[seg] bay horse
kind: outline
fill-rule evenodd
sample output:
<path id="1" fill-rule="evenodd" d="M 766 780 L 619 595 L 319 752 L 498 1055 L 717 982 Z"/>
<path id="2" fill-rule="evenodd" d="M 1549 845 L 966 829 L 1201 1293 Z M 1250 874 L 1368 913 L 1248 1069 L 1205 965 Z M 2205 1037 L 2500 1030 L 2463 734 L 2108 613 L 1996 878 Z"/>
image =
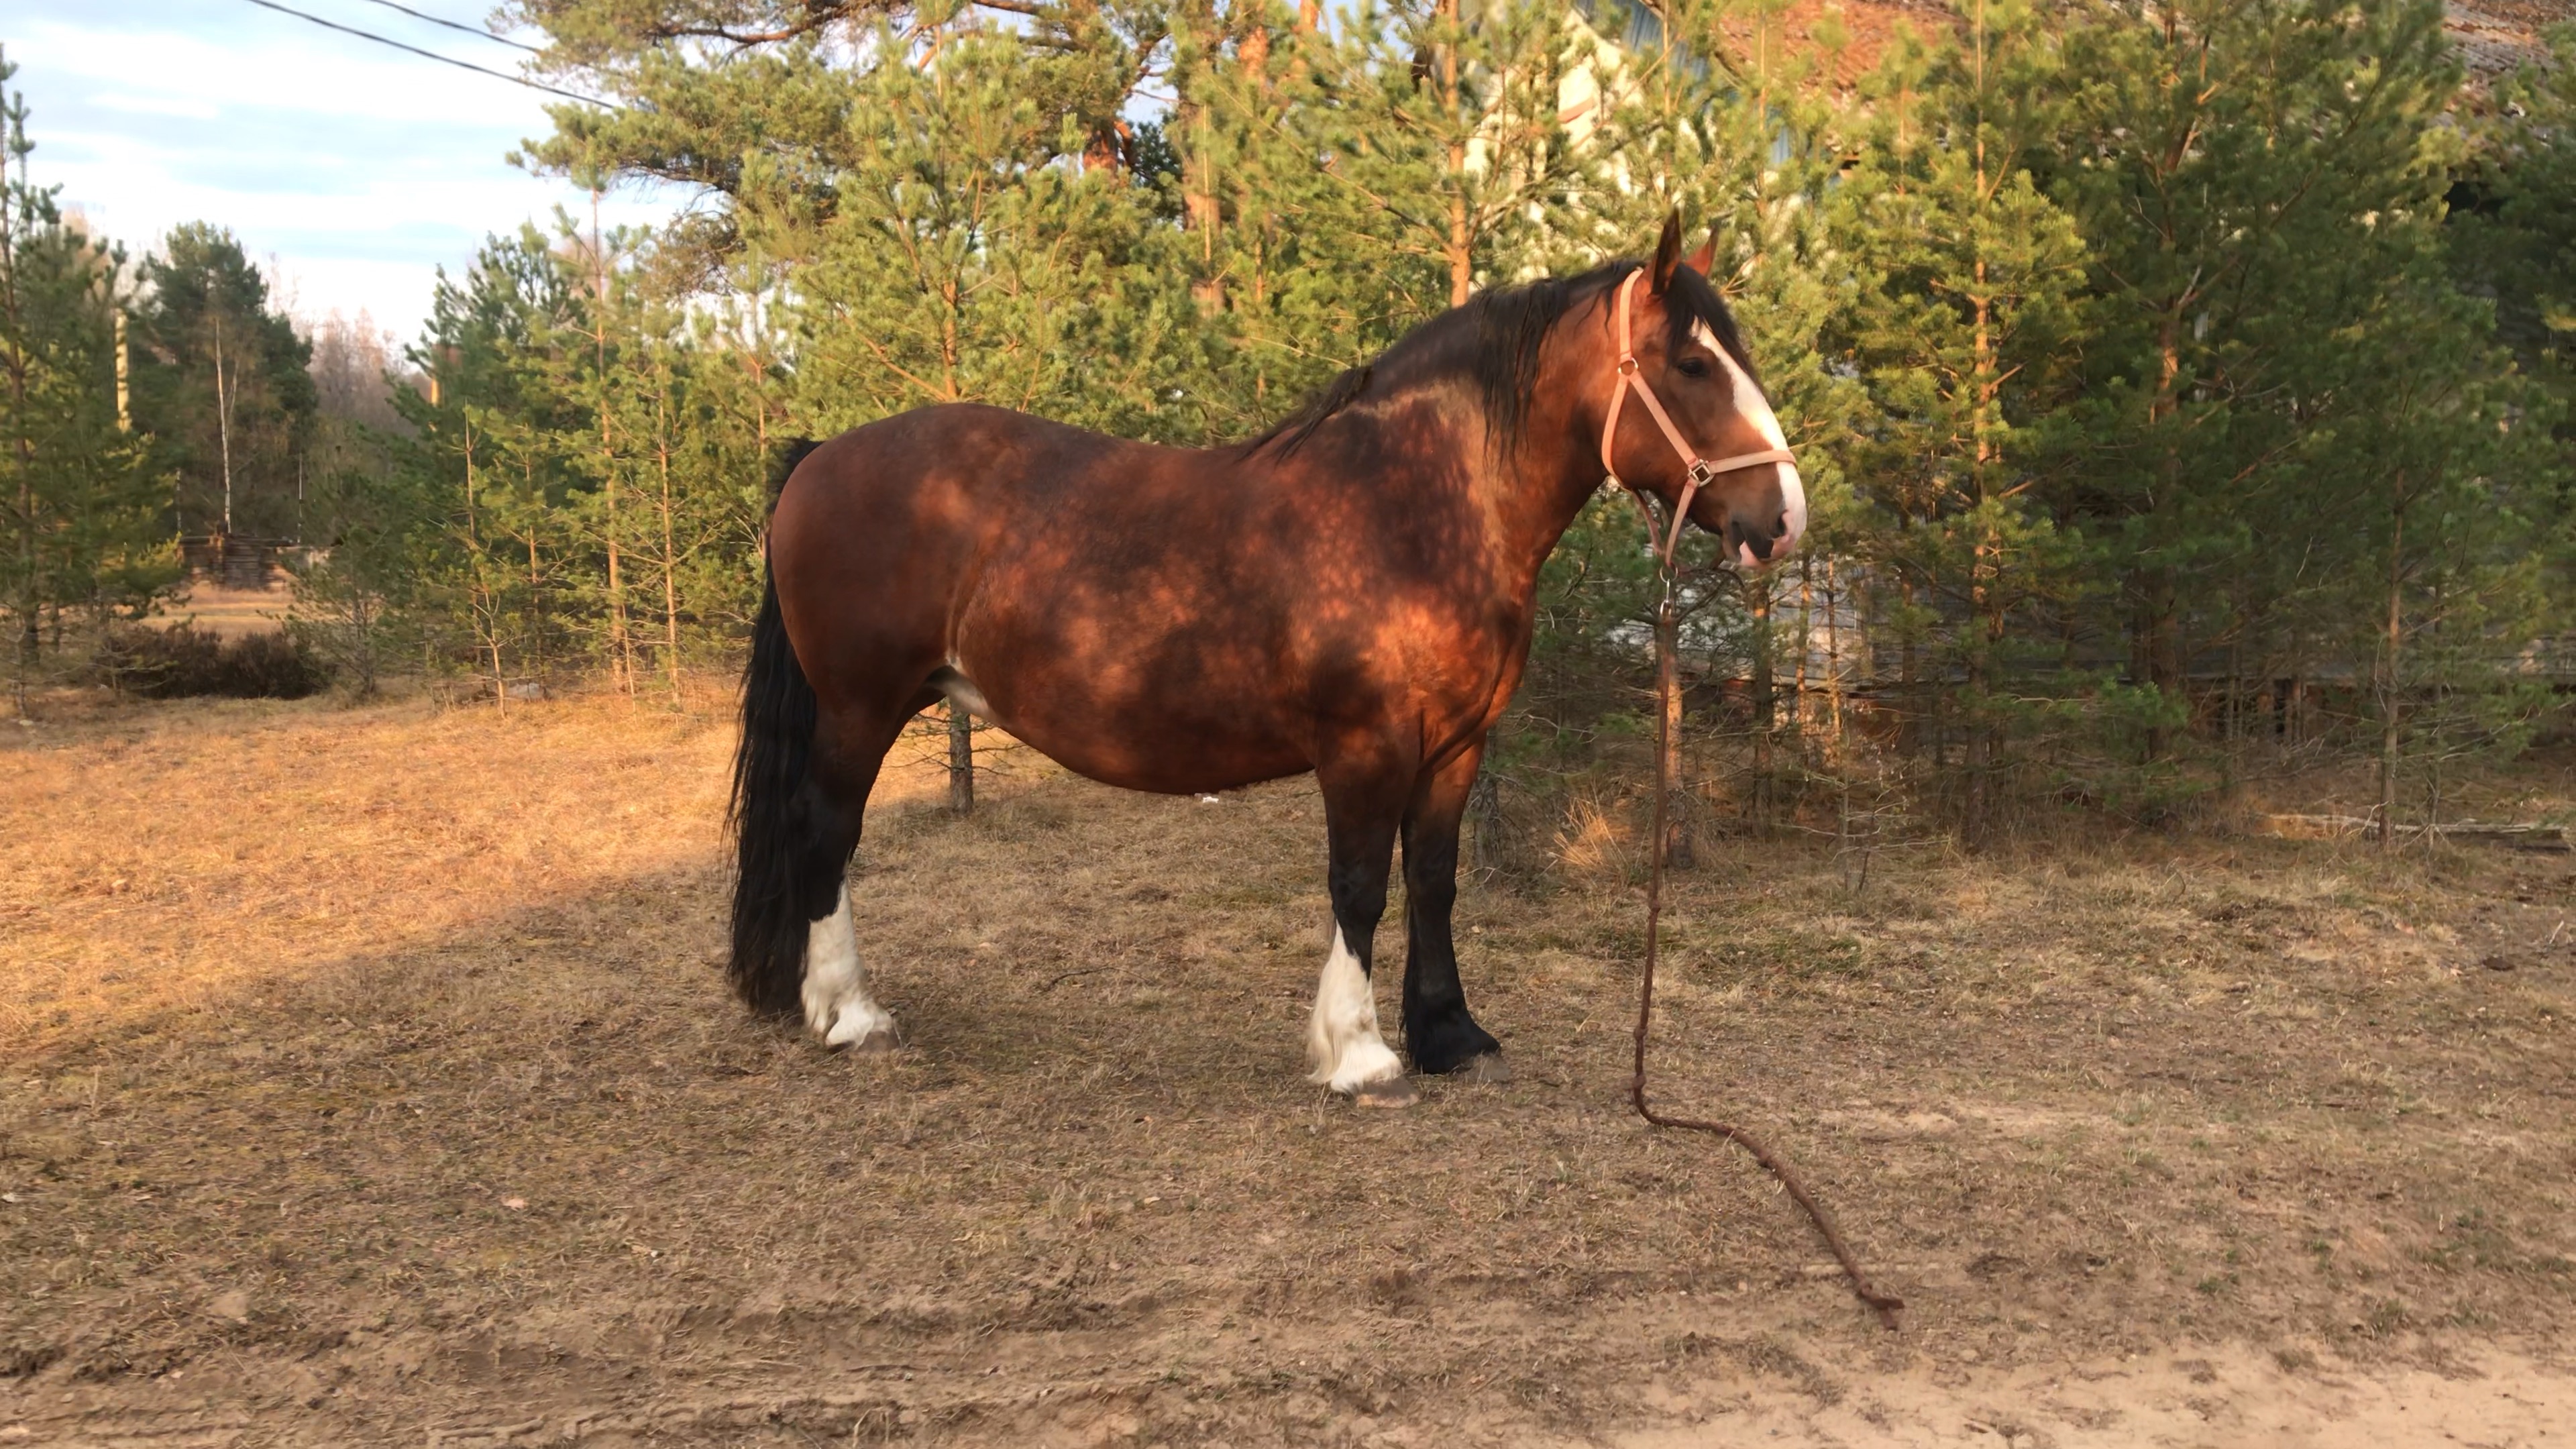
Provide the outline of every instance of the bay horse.
<path id="1" fill-rule="evenodd" d="M 1313 770 L 1325 805 L 1332 934 L 1306 1036 L 1310 1080 L 1366 1105 L 1406 1105 L 1416 1093 L 1380 1032 L 1370 972 L 1395 843 L 1401 837 L 1407 894 L 1402 1040 L 1417 1071 L 1502 1080 L 1500 1045 L 1468 1012 L 1450 931 L 1460 822 L 1488 737 L 1526 664 L 1540 565 L 1607 474 L 1725 540 L 1729 557 L 1753 567 L 1794 547 L 1806 516 L 1797 469 L 1731 315 L 1705 275 L 1713 242 L 1685 261 L 1677 220 L 1667 221 L 1652 259 L 1487 292 L 1415 329 L 1369 364 L 1347 372 L 1281 426 L 1245 444 L 1196 451 L 1116 439 L 1007 410 L 964 403 L 925 407 L 842 433 L 794 463 L 775 503 L 745 693 L 732 803 L 738 850 L 729 976 L 751 1007 L 801 1018 L 829 1046 L 873 1051 L 894 1045 L 893 1018 L 868 994 L 846 876 L 880 763 L 910 718 L 944 697 L 1082 776 L 1130 789 L 1178 794 L 1220 791 Z"/>

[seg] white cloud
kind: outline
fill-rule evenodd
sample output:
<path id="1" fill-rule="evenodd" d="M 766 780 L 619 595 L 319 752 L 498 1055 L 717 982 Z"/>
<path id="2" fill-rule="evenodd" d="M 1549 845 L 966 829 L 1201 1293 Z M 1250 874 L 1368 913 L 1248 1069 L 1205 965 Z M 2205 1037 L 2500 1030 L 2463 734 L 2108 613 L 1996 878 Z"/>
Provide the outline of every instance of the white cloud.
<path id="1" fill-rule="evenodd" d="M 214 120 L 220 115 L 219 108 L 209 102 L 169 96 L 138 96 L 109 91 L 97 93 L 89 98 L 92 104 L 106 110 L 147 115 L 167 115 L 200 120 Z"/>
<path id="2" fill-rule="evenodd" d="M 11 43 L 31 72 L 40 68 L 221 109 L 271 110 L 314 116 L 453 121 L 466 110 L 480 123 L 512 119 L 540 132 L 547 128 L 540 94 L 496 78 L 471 73 L 231 0 L 221 5 L 211 0 L 187 8 L 201 28 L 188 31 L 95 23 L 104 18 L 90 8 L 39 0 L 40 7 L 83 14 L 82 20 L 40 19 Z M 512 73 L 512 52 L 455 35 L 452 46 L 421 44 L 424 50 L 453 50 L 484 69 Z M 329 0 L 310 0 L 312 12 L 374 31 L 388 28 L 352 12 L 365 8 Z"/>
<path id="3" fill-rule="evenodd" d="M 6 46 L 31 105 L 32 171 L 39 184 L 62 183 L 62 200 L 134 251 L 146 250 L 177 223 L 202 220 L 231 228 L 254 257 L 273 258 L 308 314 L 362 310 L 408 337 L 426 314 L 436 267 L 461 275 L 483 237 L 533 220 L 545 227 L 558 204 L 588 209 L 580 192 L 509 166 L 504 157 L 519 141 L 551 132 L 544 95 L 229 0 L 134 0 L 110 10 L 87 0 L 18 0 L 27 11 Z M 514 52 L 349 0 L 300 0 L 299 8 L 500 71 L 515 70 Z M 659 220 L 680 198 L 665 195 L 611 198 L 611 224 Z M 419 0 L 419 7 L 470 22 L 479 0 Z"/>

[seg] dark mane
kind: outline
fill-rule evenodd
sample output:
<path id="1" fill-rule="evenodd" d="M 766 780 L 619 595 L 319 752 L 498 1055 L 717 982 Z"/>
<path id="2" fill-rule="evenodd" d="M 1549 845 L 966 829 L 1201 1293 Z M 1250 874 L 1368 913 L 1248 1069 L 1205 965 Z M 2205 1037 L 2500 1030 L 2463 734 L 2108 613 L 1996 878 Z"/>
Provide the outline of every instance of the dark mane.
<path id="1" fill-rule="evenodd" d="M 1467 380 L 1481 401 L 1490 444 L 1499 456 L 1509 456 L 1519 443 L 1545 340 L 1566 313 L 1614 286 L 1643 264 L 1625 259 L 1577 275 L 1491 289 L 1416 327 L 1370 362 L 1343 372 L 1279 424 L 1241 446 L 1246 456 L 1276 442 L 1281 456 L 1293 453 L 1326 421 L 1365 396 L 1391 396 L 1431 382 Z M 1696 323 L 1706 322 L 1728 354 L 1759 382 L 1734 320 L 1714 287 L 1694 269 L 1676 268 L 1669 293 L 1667 348 L 1683 346 Z"/>

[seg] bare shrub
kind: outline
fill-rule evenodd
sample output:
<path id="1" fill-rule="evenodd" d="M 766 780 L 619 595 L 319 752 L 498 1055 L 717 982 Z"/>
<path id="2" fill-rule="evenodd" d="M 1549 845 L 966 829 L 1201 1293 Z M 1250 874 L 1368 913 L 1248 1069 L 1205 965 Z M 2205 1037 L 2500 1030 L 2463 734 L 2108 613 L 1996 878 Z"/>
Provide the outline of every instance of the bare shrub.
<path id="1" fill-rule="evenodd" d="M 317 693 L 328 681 L 328 671 L 311 653 L 285 634 L 262 632 L 227 641 L 214 632 L 188 623 L 166 629 L 138 626 L 112 628 L 102 637 L 93 666 L 106 683 L 120 690 L 158 699 L 202 696 L 295 699 Z"/>

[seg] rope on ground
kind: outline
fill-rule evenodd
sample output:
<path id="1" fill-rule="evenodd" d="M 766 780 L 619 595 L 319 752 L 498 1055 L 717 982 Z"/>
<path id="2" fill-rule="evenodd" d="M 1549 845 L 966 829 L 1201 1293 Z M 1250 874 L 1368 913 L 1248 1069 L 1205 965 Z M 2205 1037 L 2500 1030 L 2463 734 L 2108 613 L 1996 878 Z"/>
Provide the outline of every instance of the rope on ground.
<path id="1" fill-rule="evenodd" d="M 1647 1096 L 1647 1059 L 1660 934 L 1661 897 L 1670 777 L 1672 701 L 1678 686 L 1676 588 L 1676 562 L 1670 549 L 1657 560 L 1660 589 L 1656 631 L 1658 682 L 1655 785 L 1647 894 L 1647 927 L 1634 1046 L 1634 1066 L 1629 1095 L 1634 1111 L 1651 1126 L 1709 1133 L 1739 1146 L 1786 1188 L 1833 1253 L 1856 1297 L 1876 1312 L 1887 1329 L 1896 1329 L 1903 1300 L 1875 1289 L 1829 1213 L 1810 1192 L 1798 1172 L 1744 1129 L 1729 1123 L 1674 1117 L 1656 1111 Z M 1646 511 L 1651 541 L 1655 535 L 1653 514 Z"/>

